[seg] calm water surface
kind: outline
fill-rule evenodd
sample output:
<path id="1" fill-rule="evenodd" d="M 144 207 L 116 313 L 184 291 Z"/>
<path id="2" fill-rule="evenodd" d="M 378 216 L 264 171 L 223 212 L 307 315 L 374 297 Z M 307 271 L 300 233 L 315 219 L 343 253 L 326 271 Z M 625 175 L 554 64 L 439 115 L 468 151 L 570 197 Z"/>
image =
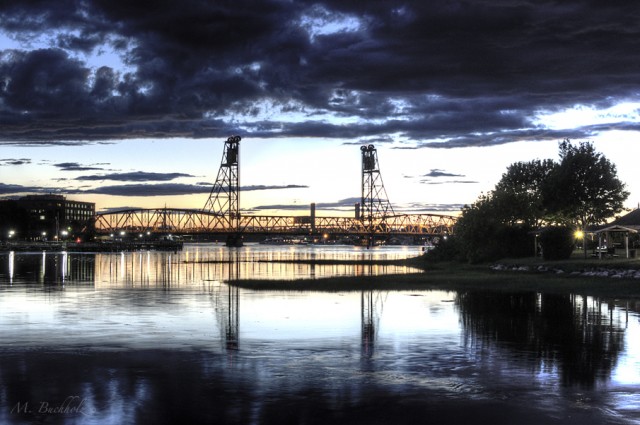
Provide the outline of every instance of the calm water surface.
<path id="1" fill-rule="evenodd" d="M 188 245 L 179 253 L 140 252 L 116 254 L 0 253 L 0 424 L 54 423 L 82 424 L 175 423 L 268 424 L 390 423 L 640 424 L 640 304 L 633 300 L 525 293 L 409 291 L 280 292 L 239 290 L 227 283 L 238 278 L 286 279 L 348 275 L 366 276 L 416 271 L 398 266 L 326 266 L 269 262 L 274 260 L 307 259 L 402 258 L 419 254 L 419 247 L 374 248 L 252 245 L 233 250 L 217 245 Z"/>

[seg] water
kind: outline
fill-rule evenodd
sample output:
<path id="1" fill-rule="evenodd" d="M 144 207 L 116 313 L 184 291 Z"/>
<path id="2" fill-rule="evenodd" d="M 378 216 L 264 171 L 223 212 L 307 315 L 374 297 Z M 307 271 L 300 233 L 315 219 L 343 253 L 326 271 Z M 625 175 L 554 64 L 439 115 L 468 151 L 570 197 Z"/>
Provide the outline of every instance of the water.
<path id="1" fill-rule="evenodd" d="M 502 423 L 613 424 L 640 423 L 640 305 L 633 300 L 604 300 L 576 295 L 510 294 L 486 292 L 404 291 L 282 292 L 240 290 L 227 284 L 228 279 L 320 277 L 336 274 L 368 276 L 372 274 L 416 272 L 399 266 L 333 266 L 261 262 L 268 259 L 400 258 L 417 254 L 418 247 L 387 248 L 248 246 L 235 251 L 219 246 L 190 245 L 178 253 L 73 254 L 0 253 L 0 423 L 109 424 L 144 423 L 320 424 L 335 423 Z"/>

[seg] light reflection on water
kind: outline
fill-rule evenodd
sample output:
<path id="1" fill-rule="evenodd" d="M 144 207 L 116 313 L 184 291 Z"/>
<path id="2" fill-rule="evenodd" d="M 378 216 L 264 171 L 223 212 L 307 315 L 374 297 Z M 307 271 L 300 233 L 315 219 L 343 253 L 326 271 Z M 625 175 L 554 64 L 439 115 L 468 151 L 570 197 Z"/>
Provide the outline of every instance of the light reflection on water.
<path id="1" fill-rule="evenodd" d="M 183 250 L 178 252 L 158 252 L 148 251 L 109 253 L 7 253 L 0 265 L 0 276 L 6 276 L 11 284 L 16 273 L 27 274 L 32 281 L 42 283 L 64 283 L 68 280 L 94 282 L 96 286 L 113 285 L 167 285 L 176 284 L 183 286 L 207 280 L 227 281 L 241 279 L 283 279 L 316 278 L 339 276 L 363 276 L 417 272 L 417 269 L 400 265 L 384 264 L 313 264 L 313 260 L 394 260 L 414 257 L 421 254 L 420 246 L 377 247 L 370 249 L 364 247 L 311 245 L 305 246 L 276 246 L 249 244 L 239 249 L 231 249 L 219 244 L 186 244 Z M 284 261 L 299 261 L 294 263 Z"/>
<path id="2" fill-rule="evenodd" d="M 633 300 L 604 300 L 574 295 L 519 294 L 432 291 L 270 292 L 238 289 L 224 282 L 231 278 L 310 276 L 310 268 L 281 264 L 251 263 L 250 258 L 294 258 L 316 255 L 346 259 L 367 255 L 406 256 L 402 249 L 370 252 L 347 248 L 315 252 L 306 247 L 297 253 L 288 247 L 250 247 L 230 251 L 220 246 L 196 247 L 181 253 L 69 254 L 0 254 L 0 423 L 50 422 L 57 423 L 417 423 L 428 419 L 434 423 L 640 423 L 640 316 Z M 44 402 L 60 405 L 70 395 L 85 403 L 79 412 L 37 414 L 14 410 L 28 402 L 34 411 Z M 337 268 L 336 273 L 360 274 L 357 268 Z M 328 268 L 315 275 L 328 276 L 334 269 Z M 364 280 L 368 271 L 387 273 L 391 270 L 363 270 Z M 237 262 L 226 262 L 229 251 Z"/>

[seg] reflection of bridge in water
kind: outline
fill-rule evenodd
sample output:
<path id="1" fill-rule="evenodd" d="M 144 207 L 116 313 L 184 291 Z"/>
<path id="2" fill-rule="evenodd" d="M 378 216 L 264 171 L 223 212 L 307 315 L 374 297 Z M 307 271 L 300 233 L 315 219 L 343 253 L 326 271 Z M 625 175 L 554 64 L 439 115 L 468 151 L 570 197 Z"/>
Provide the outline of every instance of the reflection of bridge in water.
<path id="1" fill-rule="evenodd" d="M 98 234 L 119 234 L 124 231 L 129 234 L 166 233 L 189 235 L 285 234 L 324 235 L 380 235 L 439 236 L 451 233 L 456 218 L 452 216 L 432 214 L 401 214 L 395 213 L 387 197 L 381 176 L 376 150 L 373 145 L 361 146 L 362 164 L 361 202 L 355 204 L 355 214 L 351 217 L 332 217 L 316 216 L 315 204 L 311 204 L 309 216 L 269 216 L 240 214 L 240 188 L 239 147 L 240 137 L 236 136 L 227 139 L 217 177 L 203 210 L 169 208 L 145 209 L 129 209 L 97 214 L 95 226 Z"/>
<path id="2" fill-rule="evenodd" d="M 235 351 L 240 349 L 240 304 L 241 294 L 238 286 L 232 284 L 228 284 L 226 290 L 219 293 L 215 306 L 217 313 L 221 336 L 225 349 L 231 351 Z M 367 290 L 369 291 L 361 291 L 360 315 L 361 319 L 360 325 L 361 333 L 361 355 L 363 360 L 369 359 L 374 355 L 380 319 L 384 305 L 384 296 L 387 294 L 380 291 Z"/>

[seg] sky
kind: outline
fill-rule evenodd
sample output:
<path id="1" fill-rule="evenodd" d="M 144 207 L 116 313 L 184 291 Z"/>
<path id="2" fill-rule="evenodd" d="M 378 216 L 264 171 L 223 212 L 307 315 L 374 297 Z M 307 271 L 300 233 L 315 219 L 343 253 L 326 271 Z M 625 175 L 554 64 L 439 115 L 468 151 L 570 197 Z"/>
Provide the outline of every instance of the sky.
<path id="1" fill-rule="evenodd" d="M 308 215 L 310 202 L 316 203 L 318 215 L 350 215 L 360 196 L 360 146 L 372 144 L 377 148 L 380 170 L 389 199 L 396 212 L 454 214 L 494 187 L 510 163 L 558 157 L 558 143 L 567 138 L 577 143 L 589 141 L 613 163 L 630 193 L 626 206 L 634 209 L 640 201 L 640 185 L 636 178 L 640 108 L 640 6 L 633 2 L 491 0 L 339 1 L 248 0 L 208 1 L 33 0 L 16 2 L 0 1 L 0 198 L 42 193 L 64 194 L 71 199 L 94 202 L 99 212 L 122 208 L 203 208 L 215 181 L 227 137 L 240 134 L 241 208 L 248 214 Z"/>

